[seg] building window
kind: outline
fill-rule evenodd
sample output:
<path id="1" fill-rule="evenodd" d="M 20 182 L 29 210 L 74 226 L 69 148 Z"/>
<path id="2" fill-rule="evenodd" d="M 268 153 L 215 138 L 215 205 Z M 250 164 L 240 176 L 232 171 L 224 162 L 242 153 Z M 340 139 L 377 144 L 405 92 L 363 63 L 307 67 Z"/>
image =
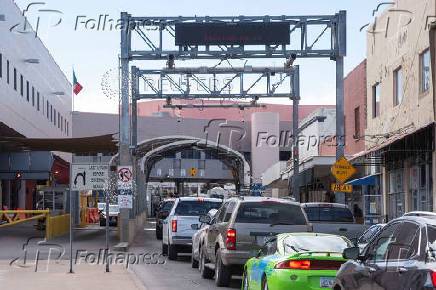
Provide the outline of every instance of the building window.
<path id="1" fill-rule="evenodd" d="M 23 75 L 20 74 L 20 92 L 21 96 L 24 96 L 24 84 Z"/>
<path id="2" fill-rule="evenodd" d="M 53 123 L 55 127 L 56 125 L 56 111 L 57 110 L 53 109 Z"/>
<path id="3" fill-rule="evenodd" d="M 1 52 L 0 54 L 0 78 L 2 78 L 3 77 L 2 72 L 2 71 L 3 65 L 2 67 L 3 61 L 2 62 L 3 58 Z"/>
<path id="4" fill-rule="evenodd" d="M 400 67 L 394 71 L 394 106 L 396 106 L 402 103 L 403 94 L 402 89 L 402 68 Z"/>
<path id="5" fill-rule="evenodd" d="M 10 81 L 10 67 L 9 60 L 7 60 L 7 68 L 6 66 L 7 72 L 6 70 L 7 78 L 7 82 L 9 85 Z"/>
<path id="6" fill-rule="evenodd" d="M 50 112 L 49 107 L 49 102 L 47 101 L 46 105 L 47 119 L 49 119 L 49 110 Z"/>
<path id="7" fill-rule="evenodd" d="M 27 101 L 29 101 L 30 95 L 30 88 L 29 81 L 26 81 L 26 95 Z"/>
<path id="8" fill-rule="evenodd" d="M 358 140 L 360 137 L 360 107 L 358 107 L 354 109 L 354 138 Z"/>
<path id="9" fill-rule="evenodd" d="M 17 72 L 15 67 L 14 70 L 14 90 L 17 91 Z"/>
<path id="10" fill-rule="evenodd" d="M 37 104 L 36 102 L 37 106 L 37 111 L 40 111 L 40 96 L 38 91 L 37 93 Z"/>
<path id="11" fill-rule="evenodd" d="M 373 118 L 375 118 L 379 116 L 380 114 L 380 85 L 378 82 L 377 84 L 373 86 L 373 88 L 372 113 Z"/>
<path id="12" fill-rule="evenodd" d="M 63 118 L 61 115 L 61 122 L 60 123 L 61 127 L 61 131 L 63 131 Z"/>
<path id="13" fill-rule="evenodd" d="M 69 136 L 69 122 L 67 122 L 67 127 L 66 125 L 67 132 L 67 136 Z"/>
<path id="14" fill-rule="evenodd" d="M 51 104 L 50 107 L 50 122 L 53 122 L 53 108 Z"/>
<path id="15" fill-rule="evenodd" d="M 58 111 L 58 120 L 57 123 L 59 129 L 60 127 L 60 114 Z M 56 123 L 55 122 L 55 124 L 56 124 Z"/>
<path id="16" fill-rule="evenodd" d="M 423 93 L 429 90 L 430 84 L 430 52 L 428 48 L 427 50 L 423 52 L 420 56 L 420 92 Z"/>

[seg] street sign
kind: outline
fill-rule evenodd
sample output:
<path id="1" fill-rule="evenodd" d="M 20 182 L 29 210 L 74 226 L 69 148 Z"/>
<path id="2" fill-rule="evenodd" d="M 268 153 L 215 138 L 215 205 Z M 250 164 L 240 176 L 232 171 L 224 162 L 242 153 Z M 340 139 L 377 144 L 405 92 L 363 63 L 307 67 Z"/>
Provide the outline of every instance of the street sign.
<path id="1" fill-rule="evenodd" d="M 108 176 L 109 166 L 106 164 L 71 164 L 71 174 L 70 187 L 72 191 L 91 190 L 103 190 L 107 188 L 108 180 Z"/>
<path id="2" fill-rule="evenodd" d="M 132 208 L 132 195 L 118 195 L 118 202 L 119 208 Z"/>
<path id="3" fill-rule="evenodd" d="M 352 185 L 338 184 L 331 184 L 331 190 L 334 192 L 352 192 Z"/>
<path id="4" fill-rule="evenodd" d="M 343 183 L 351 177 L 356 171 L 356 170 L 348 161 L 345 157 L 341 157 L 336 163 L 331 166 L 331 171 L 332 173 L 340 183 Z"/>
<path id="5" fill-rule="evenodd" d="M 197 174 L 197 170 L 195 168 L 191 168 L 189 172 L 189 174 L 193 177 Z"/>
<path id="6" fill-rule="evenodd" d="M 117 171 L 117 179 L 118 189 L 122 189 L 129 190 L 133 188 L 133 173 L 132 166 L 118 166 Z"/>

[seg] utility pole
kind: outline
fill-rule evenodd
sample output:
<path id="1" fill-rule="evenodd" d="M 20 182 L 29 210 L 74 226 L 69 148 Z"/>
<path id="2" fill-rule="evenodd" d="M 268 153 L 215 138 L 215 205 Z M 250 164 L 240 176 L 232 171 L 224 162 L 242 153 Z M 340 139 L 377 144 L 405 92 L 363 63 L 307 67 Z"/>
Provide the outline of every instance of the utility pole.
<path id="1" fill-rule="evenodd" d="M 337 44 L 338 54 L 335 59 L 336 63 L 336 160 L 338 160 L 344 156 L 345 135 L 344 120 L 345 122 L 344 113 L 344 57 L 346 54 L 346 11 L 340 11 L 339 16 L 340 20 L 337 26 Z M 336 202 L 344 204 L 345 202 L 345 193 L 341 192 L 336 192 Z"/>
<path id="2" fill-rule="evenodd" d="M 300 198 L 300 193 L 299 188 L 300 190 L 299 179 L 299 158 L 298 141 L 299 129 L 298 131 L 299 123 L 299 102 L 300 98 L 299 81 L 299 66 L 295 66 L 294 76 L 292 80 L 293 96 L 293 146 L 292 150 L 293 166 L 293 186 L 292 188 L 294 197 L 297 202 L 300 202 L 301 196 Z"/>
<path id="3" fill-rule="evenodd" d="M 120 138 L 119 165 L 131 165 L 131 158 L 129 150 L 130 140 L 129 98 L 129 55 L 131 39 L 130 32 L 131 34 L 130 23 L 130 15 L 125 12 L 121 12 L 121 20 L 123 24 L 123 29 L 121 29 L 121 88 L 120 133 Z M 128 242 L 129 236 L 129 209 L 121 208 L 120 211 L 120 242 Z"/>

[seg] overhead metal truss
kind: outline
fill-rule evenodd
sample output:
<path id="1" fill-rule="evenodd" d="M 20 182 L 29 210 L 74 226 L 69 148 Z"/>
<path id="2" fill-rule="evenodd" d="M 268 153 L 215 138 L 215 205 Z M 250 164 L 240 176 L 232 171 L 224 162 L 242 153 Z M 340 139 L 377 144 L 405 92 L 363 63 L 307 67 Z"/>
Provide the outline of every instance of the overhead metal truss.
<path id="1" fill-rule="evenodd" d="M 133 17 L 125 12 L 121 12 L 121 83 L 120 164 L 129 165 L 129 145 L 137 146 L 137 101 L 146 98 L 166 98 L 168 107 L 205 107 L 206 104 L 171 104 L 171 98 L 190 99 L 215 98 L 251 98 L 252 102 L 246 106 L 256 106 L 258 98 L 279 97 L 287 97 L 293 99 L 293 130 L 298 133 L 298 112 L 299 94 L 298 71 L 281 72 L 290 78 L 288 94 L 277 93 L 271 83 L 266 85 L 264 92 L 253 91 L 252 87 L 274 73 L 266 68 L 255 68 L 251 71 L 247 71 L 248 66 L 234 70 L 228 59 L 315 58 L 329 58 L 336 61 L 336 136 L 338 141 L 344 134 L 344 92 L 343 75 L 344 63 L 343 59 L 346 54 L 346 10 L 333 15 L 272 16 L 176 17 Z M 175 24 L 180 23 L 212 23 L 258 22 L 288 22 L 290 26 L 290 44 L 270 45 L 175 45 Z M 221 69 L 200 67 L 192 69 L 182 68 L 137 70 L 135 66 L 129 73 L 129 62 L 144 60 L 194 60 L 197 59 L 219 60 L 219 65 L 226 60 L 231 67 Z M 258 74 L 248 87 L 241 86 L 241 90 L 233 95 L 224 93 L 226 86 L 210 89 L 199 81 L 198 75 L 208 73 L 213 75 L 221 73 L 233 74 L 233 80 L 244 82 L 245 75 Z M 139 94 L 139 79 L 142 78 L 147 83 L 146 74 L 157 75 L 161 78 L 173 75 L 185 76 L 188 84 L 184 88 L 179 86 L 177 93 L 163 91 L 161 86 L 157 88 L 152 85 L 153 94 Z M 298 139 L 296 137 L 293 145 L 294 161 L 293 192 L 299 202 L 299 178 Z M 189 84 L 195 82 L 207 92 L 193 94 Z M 129 79 L 131 75 L 132 120 L 129 120 Z M 337 144 L 336 149 L 337 160 L 344 155 L 344 144 Z M 136 40 L 132 45 L 132 35 L 139 35 L 140 44 L 138 48 Z M 229 106 L 222 102 L 221 107 Z"/>
<path id="2" fill-rule="evenodd" d="M 346 52 L 346 15 L 344 10 L 334 15 L 280 16 L 238 16 L 170 17 L 134 17 L 126 13 L 121 14 L 124 27 L 129 36 L 126 44 L 129 48 L 126 57 L 132 60 L 150 60 L 167 59 L 171 54 L 177 59 L 220 59 L 243 58 L 287 58 L 294 53 L 298 57 L 329 57 L 334 59 L 338 56 L 345 56 Z M 175 46 L 175 24 L 180 23 L 214 23 L 262 22 L 289 22 L 291 45 L 267 45 L 263 46 L 249 45 L 225 45 Z M 131 33 L 137 34 L 144 42 L 147 49 L 131 49 Z M 321 37 L 328 37 L 328 41 L 320 42 Z"/>
<path id="3" fill-rule="evenodd" d="M 132 66 L 133 92 L 132 99 L 154 99 L 159 98 L 170 99 L 174 98 L 185 99 L 226 98 L 238 98 L 242 99 L 249 98 L 256 100 L 260 98 L 282 98 L 299 99 L 299 66 L 281 67 L 258 67 L 247 66 L 243 67 L 234 67 L 216 68 L 202 67 L 166 68 L 154 70 L 142 70 Z M 142 79 L 152 92 L 150 93 L 139 93 L 139 79 Z M 218 87 L 216 83 L 217 75 L 227 75 L 228 77 L 221 87 Z M 169 92 L 164 90 L 163 81 L 168 81 L 175 90 Z M 230 89 L 232 83 L 239 80 L 239 89 L 236 93 Z M 205 82 L 206 76 L 213 80 L 212 88 Z M 282 84 L 288 84 L 285 91 L 277 92 L 277 88 L 282 88 Z M 159 76 L 158 85 L 154 84 L 151 80 L 155 76 Z M 175 77 L 185 80 L 182 87 L 175 79 Z M 191 90 L 192 85 L 197 85 L 202 91 L 198 91 Z M 274 77 L 275 82 L 271 82 Z M 264 84 L 260 83 L 265 80 Z M 252 88 L 256 87 L 256 91 Z"/>

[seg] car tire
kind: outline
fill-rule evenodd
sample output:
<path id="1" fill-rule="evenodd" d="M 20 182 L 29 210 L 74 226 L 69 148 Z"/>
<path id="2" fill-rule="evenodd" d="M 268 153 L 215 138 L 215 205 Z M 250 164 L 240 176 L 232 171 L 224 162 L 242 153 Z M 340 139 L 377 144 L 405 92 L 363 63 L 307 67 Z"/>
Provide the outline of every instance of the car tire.
<path id="1" fill-rule="evenodd" d="M 168 245 L 167 245 L 163 243 L 162 244 L 162 255 L 167 256 L 168 254 Z"/>
<path id="2" fill-rule="evenodd" d="M 199 262 L 195 259 L 194 254 L 194 249 L 192 246 L 191 257 L 191 267 L 195 269 L 196 268 L 198 268 L 199 264 Z"/>
<path id="3" fill-rule="evenodd" d="M 247 274 L 247 270 L 245 269 L 243 274 L 242 289 L 244 290 L 248 290 L 249 288 L 249 283 Z"/>
<path id="4" fill-rule="evenodd" d="M 223 264 L 221 257 L 221 252 L 219 248 L 216 253 L 215 266 L 215 282 L 216 286 L 221 287 L 225 287 L 229 285 L 231 280 L 231 272 L 229 268 Z"/>
<path id="5" fill-rule="evenodd" d="M 214 273 L 214 271 L 206 267 L 205 265 L 207 261 L 205 255 L 205 254 L 202 248 L 200 248 L 199 269 L 201 277 L 205 279 L 210 279 L 213 277 Z"/>
<path id="6" fill-rule="evenodd" d="M 175 246 L 170 244 L 169 246 L 168 244 L 168 256 L 169 260 L 177 260 L 177 256 L 178 254 Z"/>
<path id="7" fill-rule="evenodd" d="M 268 283 L 267 278 L 265 275 L 262 280 L 262 288 L 260 289 L 264 290 L 268 290 L 269 289 L 268 287 Z"/>

